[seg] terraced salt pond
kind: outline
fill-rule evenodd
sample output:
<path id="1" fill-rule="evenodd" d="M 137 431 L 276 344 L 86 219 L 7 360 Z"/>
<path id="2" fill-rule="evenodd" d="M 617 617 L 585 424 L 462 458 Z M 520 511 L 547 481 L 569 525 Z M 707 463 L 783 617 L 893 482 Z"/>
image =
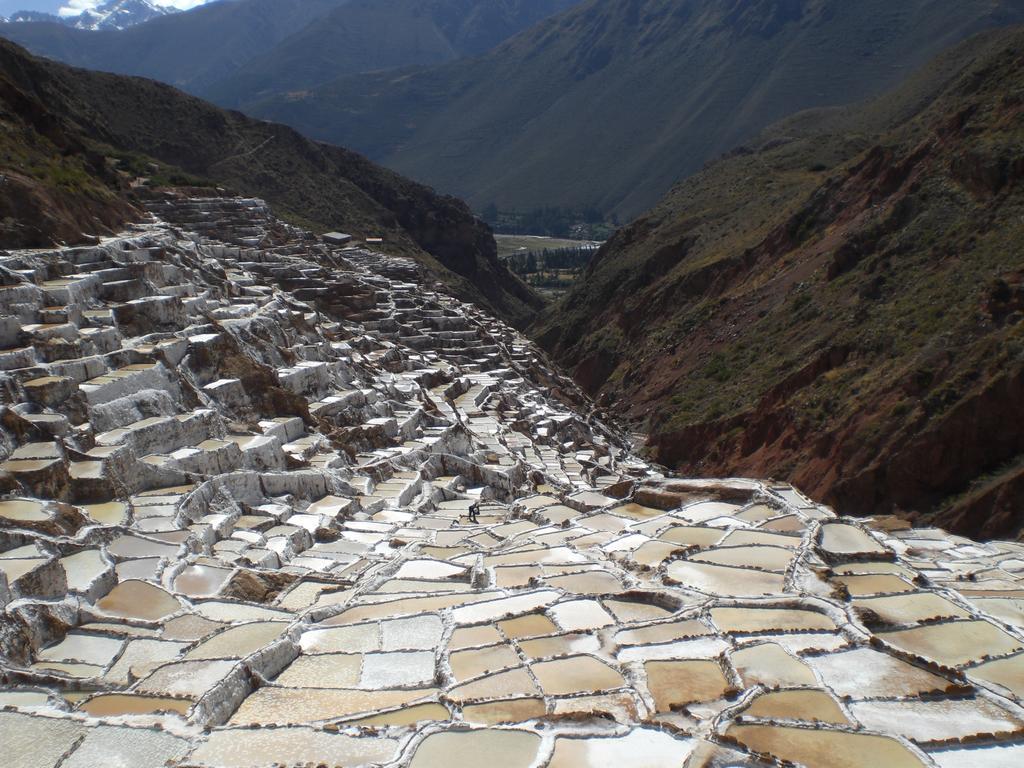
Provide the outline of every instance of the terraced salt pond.
<path id="1" fill-rule="evenodd" d="M 554 373 L 526 340 L 494 319 L 421 283 L 416 264 L 356 248 L 336 249 L 276 222 L 258 200 L 215 199 L 154 204 L 190 241 L 158 222 L 97 247 L 7 255 L 0 304 L 11 330 L 8 352 L 31 367 L 0 370 L 17 402 L 6 404 L 5 499 L 0 500 L 0 737 L 6 767 L 41 768 L 130 765 L 134 768 L 259 768 L 308 766 L 594 768 L 757 768 L 761 766 L 999 768 L 1024 762 L 1024 544 L 972 542 L 931 529 L 892 532 L 836 515 L 788 486 L 752 480 L 689 480 L 666 477 L 634 455 L 620 434 L 582 414 L 587 402 L 563 382 L 574 406 L 550 397 Z M 45 357 L 24 340 L 48 344 Z"/>

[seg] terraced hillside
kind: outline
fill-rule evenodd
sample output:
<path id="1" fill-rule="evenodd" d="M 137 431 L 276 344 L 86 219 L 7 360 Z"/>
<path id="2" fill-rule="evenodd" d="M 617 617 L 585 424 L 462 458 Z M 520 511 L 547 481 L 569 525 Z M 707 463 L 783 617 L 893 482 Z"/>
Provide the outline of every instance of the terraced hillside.
<path id="1" fill-rule="evenodd" d="M 276 220 L 258 199 L 178 198 L 152 206 L 159 219 L 93 247 L 15 252 L 0 258 L 0 378 L 3 394 L 0 433 L 0 735 L 6 767 L 43 768 L 130 765 L 134 768 L 264 768 L 308 765 L 537 768 L 772 766 L 783 760 L 815 768 L 994 768 L 1024 761 L 1024 620 L 1019 609 L 1024 545 L 1004 542 L 979 544 L 932 529 L 840 519 L 787 485 L 753 480 L 693 481 L 664 477 L 630 452 L 624 439 L 587 414 L 588 404 L 524 337 L 477 309 L 426 286 L 416 262 L 359 248 L 332 248 Z"/>
<path id="2" fill-rule="evenodd" d="M 343 148 L 312 142 L 291 129 L 224 110 L 153 81 L 74 69 L 31 56 L 16 46 L 0 39 L 0 117 L 9 129 L 0 136 L 4 152 L 0 157 L 0 248 L 78 241 L 83 232 L 95 233 L 130 218 L 139 196 L 130 185 L 147 176 L 152 185 L 203 185 L 209 190 L 221 185 L 245 194 L 264 196 L 279 208 L 282 215 L 320 232 L 341 230 L 358 237 L 383 237 L 390 250 L 419 260 L 452 289 L 519 325 L 529 321 L 542 301 L 498 262 L 492 233 L 460 200 L 442 195 L 380 167 Z"/>
<path id="3" fill-rule="evenodd" d="M 799 115 L 680 184 L 653 210 L 616 234 L 596 256 L 585 279 L 534 326 L 535 335 L 605 406 L 649 431 L 651 456 L 687 474 L 748 474 L 786 478 L 847 514 L 897 513 L 978 537 L 1017 536 L 1024 528 L 1024 411 L 1024 286 L 1022 181 L 1024 34 L 1019 29 L 975 39 L 940 58 L 893 94 L 863 106 Z"/>

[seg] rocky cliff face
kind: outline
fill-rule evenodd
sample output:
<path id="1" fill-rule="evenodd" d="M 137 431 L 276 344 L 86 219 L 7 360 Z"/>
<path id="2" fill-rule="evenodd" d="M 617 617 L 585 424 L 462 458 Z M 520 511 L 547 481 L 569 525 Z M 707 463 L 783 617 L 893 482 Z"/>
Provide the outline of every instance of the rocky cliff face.
<path id="1" fill-rule="evenodd" d="M 461 295 L 480 302 L 517 324 L 525 323 L 540 305 L 540 300 L 497 261 L 492 233 L 457 199 L 438 194 L 341 148 L 309 141 L 291 129 L 228 112 L 153 81 L 76 70 L 34 58 L 10 43 L 0 43 L 0 73 L 5 84 L 6 108 L 20 131 L 7 139 L 18 144 L 4 164 L 12 178 L 30 178 L 40 191 L 33 215 L 12 206 L 5 214 L 14 221 L 41 223 L 29 238 L 10 236 L 5 245 L 44 244 L 56 239 L 73 241 L 81 233 L 97 233 L 103 219 L 124 219 L 129 213 L 125 189 L 138 173 L 157 177 L 154 183 L 194 183 L 217 184 L 266 197 L 283 213 L 319 231 L 342 229 L 358 237 L 382 237 L 393 251 L 414 257 Z M 65 210 L 62 227 L 50 227 L 51 211 Z M 63 142 L 69 148 L 55 150 L 54 141 Z M 47 170 L 54 162 L 61 166 L 59 173 Z"/>
<path id="2" fill-rule="evenodd" d="M 945 524 L 960 532 L 984 536 L 1015 535 L 1024 525 L 1017 499 L 1024 446 L 1021 403 L 1024 344 L 1021 302 L 1021 257 L 1014 246 L 1022 237 L 1024 112 L 1018 92 L 1024 56 L 1024 34 L 1016 33 L 976 40 L 939 60 L 893 95 L 854 110 L 803 115 L 771 131 L 761 144 L 740 150 L 679 185 L 660 206 L 617 234 L 599 254 L 581 285 L 535 326 L 540 341 L 573 368 L 580 383 L 609 407 L 649 429 L 651 456 L 687 472 L 758 474 L 789 478 L 850 514 L 898 513 Z"/>

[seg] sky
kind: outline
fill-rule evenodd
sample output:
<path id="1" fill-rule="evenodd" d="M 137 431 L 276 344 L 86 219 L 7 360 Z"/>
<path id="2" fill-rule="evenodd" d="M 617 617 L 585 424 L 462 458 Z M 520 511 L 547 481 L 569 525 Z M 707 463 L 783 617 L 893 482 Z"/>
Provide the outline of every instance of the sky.
<path id="1" fill-rule="evenodd" d="M 0 15 L 8 15 L 19 10 L 31 10 L 42 11 L 56 14 L 62 10 L 73 15 L 86 9 L 102 4 L 103 0 L 0 0 Z M 209 0 L 153 0 L 157 5 L 174 6 L 183 10 L 203 4 Z"/>

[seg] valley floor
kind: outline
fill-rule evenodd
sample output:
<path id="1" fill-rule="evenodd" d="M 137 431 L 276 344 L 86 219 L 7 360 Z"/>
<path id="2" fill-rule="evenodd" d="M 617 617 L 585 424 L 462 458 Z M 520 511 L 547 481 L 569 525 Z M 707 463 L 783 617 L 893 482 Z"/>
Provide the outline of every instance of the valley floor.
<path id="1" fill-rule="evenodd" d="M 627 450 L 627 440 L 586 415 L 591 405 L 523 336 L 471 306 L 434 291 L 415 263 L 358 248 L 334 248 L 277 221 L 258 200 L 208 199 L 156 203 L 153 222 L 94 247 L 11 253 L 2 262 L 0 379 L 4 392 L 0 517 L 0 741 L 11 768 L 324 765 L 540 767 L 765 766 L 784 760 L 808 766 L 1006 766 L 1024 762 L 1024 546 L 838 517 L 789 486 L 753 480 L 687 480 L 665 476 Z"/>

